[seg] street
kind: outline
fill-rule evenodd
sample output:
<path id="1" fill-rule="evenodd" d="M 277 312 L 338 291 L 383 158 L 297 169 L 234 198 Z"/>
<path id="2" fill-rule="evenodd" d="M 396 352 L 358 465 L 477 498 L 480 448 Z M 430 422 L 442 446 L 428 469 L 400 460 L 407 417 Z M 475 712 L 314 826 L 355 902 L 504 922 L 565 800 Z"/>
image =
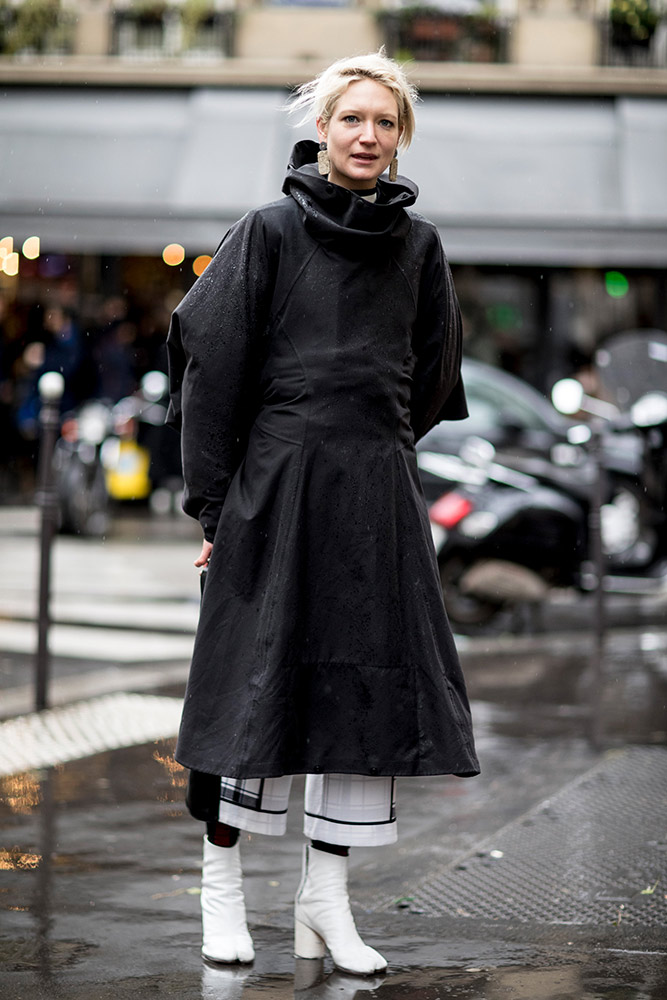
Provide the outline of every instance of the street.
<path id="1" fill-rule="evenodd" d="M 208 967 L 201 962 L 198 888 L 202 827 L 188 816 L 183 801 L 185 773 L 172 758 L 198 608 L 198 527 L 182 517 L 154 521 L 135 513 L 117 518 L 108 540 L 57 537 L 53 556 L 50 709 L 33 714 L 38 524 L 34 508 L 0 508 L 0 989 L 3 1000 L 38 1000 L 170 997 L 248 1000 L 257 997 L 338 998 L 520 1000 L 665 1000 L 667 996 L 667 643 L 667 597 L 609 600 L 609 626 L 601 680 L 592 667 L 591 604 L 576 595 L 558 594 L 544 615 L 544 632 L 457 638 L 471 699 L 482 775 L 474 780 L 443 776 L 398 781 L 399 841 L 393 847 L 352 851 L 350 892 L 360 933 L 389 959 L 387 975 L 365 979 L 334 972 L 329 962 L 295 960 L 292 951 L 292 902 L 300 872 L 302 779 L 295 779 L 286 838 L 241 837 L 248 906 L 257 957 L 252 967 Z"/>

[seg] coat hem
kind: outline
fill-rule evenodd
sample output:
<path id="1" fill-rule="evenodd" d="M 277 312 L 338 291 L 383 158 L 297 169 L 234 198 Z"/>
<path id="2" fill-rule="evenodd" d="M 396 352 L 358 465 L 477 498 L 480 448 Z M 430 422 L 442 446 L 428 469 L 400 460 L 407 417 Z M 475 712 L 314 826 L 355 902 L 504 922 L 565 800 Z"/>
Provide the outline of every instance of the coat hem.
<path id="1" fill-rule="evenodd" d="M 329 762 L 326 767 L 320 765 L 305 763 L 289 763 L 282 768 L 275 764 L 268 762 L 232 768 L 221 764 L 219 770 L 215 764 L 208 764 L 204 767 L 200 761 L 196 761 L 183 755 L 177 755 L 175 760 L 184 767 L 205 774 L 237 779 L 254 779 L 282 777 L 287 775 L 314 774 L 350 774 L 376 777 L 419 777 L 443 775 L 450 775 L 461 778 L 474 777 L 480 774 L 479 765 L 455 770 L 453 766 L 442 764 L 427 765 L 422 761 L 411 767 L 402 760 L 380 766 L 362 766 L 343 761 Z"/>

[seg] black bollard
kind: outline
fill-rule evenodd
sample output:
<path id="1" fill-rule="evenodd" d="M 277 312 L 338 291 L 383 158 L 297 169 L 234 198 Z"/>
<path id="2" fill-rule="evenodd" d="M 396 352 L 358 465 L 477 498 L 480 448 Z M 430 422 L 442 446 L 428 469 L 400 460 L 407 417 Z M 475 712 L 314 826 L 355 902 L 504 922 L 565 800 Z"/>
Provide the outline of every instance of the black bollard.
<path id="1" fill-rule="evenodd" d="M 50 563 L 52 542 L 57 522 L 58 499 L 53 480 L 53 453 L 60 427 L 60 402 L 64 388 L 64 379 L 59 372 L 47 372 L 39 380 L 38 387 L 41 399 L 40 422 L 41 434 L 38 467 L 38 484 L 36 502 L 41 511 L 38 629 L 35 688 L 35 709 L 38 713 L 48 707 L 49 653 L 48 645 L 50 584 Z"/>
<path id="2" fill-rule="evenodd" d="M 590 738 L 595 749 L 602 749 L 602 704 L 605 668 L 604 664 L 606 636 L 606 559 L 602 540 L 601 515 L 605 494 L 606 478 L 603 460 L 603 428 L 595 418 L 591 424 L 591 436 L 589 446 L 589 453 L 593 460 L 595 471 L 595 481 L 589 515 L 589 549 L 595 575 L 594 638 L 591 667 L 592 693 Z"/>

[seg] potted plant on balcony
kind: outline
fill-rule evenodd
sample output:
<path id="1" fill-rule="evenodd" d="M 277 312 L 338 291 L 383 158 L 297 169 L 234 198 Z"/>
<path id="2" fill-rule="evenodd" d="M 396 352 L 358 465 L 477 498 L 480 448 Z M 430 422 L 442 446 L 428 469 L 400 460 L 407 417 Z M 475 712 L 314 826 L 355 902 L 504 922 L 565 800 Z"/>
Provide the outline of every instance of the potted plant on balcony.
<path id="1" fill-rule="evenodd" d="M 435 6 L 412 4 L 398 10 L 380 11 L 378 18 L 387 47 L 393 56 L 402 60 L 411 58 L 432 61 L 470 61 L 493 62 L 502 61 L 504 57 L 504 27 L 499 20 L 497 12 L 492 6 L 483 6 L 475 13 L 458 13 Z"/>
<path id="2" fill-rule="evenodd" d="M 147 26 L 152 25 L 152 26 L 161 25 L 167 9 L 167 5 L 166 0 L 133 0 L 130 9 L 132 16 L 137 22 Z"/>
<path id="3" fill-rule="evenodd" d="M 184 0 L 179 8 L 182 28 L 182 53 L 191 58 L 212 58 L 217 59 L 233 55 L 236 13 L 233 8 L 218 9 L 214 0 Z"/>
<path id="4" fill-rule="evenodd" d="M 3 46 L 5 52 L 16 54 L 37 54 L 66 52 L 71 48 L 72 34 L 71 20 L 65 17 L 60 6 L 60 0 L 25 0 L 15 9 L 13 18 L 7 21 Z"/>
<path id="5" fill-rule="evenodd" d="M 187 50 L 196 48 L 202 29 L 213 23 L 215 10 L 211 0 L 185 0 L 180 8 L 180 12 L 183 29 L 183 47 Z"/>
<path id="6" fill-rule="evenodd" d="M 612 44 L 621 47 L 625 47 L 634 45 L 645 46 L 649 45 L 660 16 L 647 0 L 611 0 L 610 12 L 611 38 Z"/>

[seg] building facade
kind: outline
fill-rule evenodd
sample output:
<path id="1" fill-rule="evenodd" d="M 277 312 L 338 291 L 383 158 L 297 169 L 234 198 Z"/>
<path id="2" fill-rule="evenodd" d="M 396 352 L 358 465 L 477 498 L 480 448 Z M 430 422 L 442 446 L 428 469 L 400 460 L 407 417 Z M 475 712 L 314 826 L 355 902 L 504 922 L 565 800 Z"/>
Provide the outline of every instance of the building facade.
<path id="1" fill-rule="evenodd" d="M 579 367 L 606 336 L 619 330 L 645 326 L 667 329 L 667 93 L 666 22 L 658 17 L 644 38 L 618 40 L 612 8 L 586 0 L 504 0 L 494 12 L 471 3 L 464 14 L 437 7 L 384 7 L 374 2 L 310 4 L 146 0 L 16 1 L 2 10 L 0 73 L 0 241 L 0 289 L 14 366 L 24 342 L 38 332 L 43 303 L 54 296 L 67 301 L 90 331 L 104 328 L 106 312 L 125 303 L 136 370 L 161 362 L 160 348 L 169 311 L 193 281 L 229 226 L 249 208 L 278 197 L 291 144 L 313 130 L 293 128 L 282 109 L 291 89 L 339 55 L 385 46 L 400 59 L 410 59 L 410 72 L 421 90 L 417 140 L 400 166 L 420 187 L 419 209 L 437 224 L 453 267 L 464 314 L 467 352 L 517 372 L 546 391 L 556 378 Z M 39 255 L 25 256 L 24 243 L 38 237 Z M 27 17 L 31 10 L 50 10 L 50 17 Z"/>

